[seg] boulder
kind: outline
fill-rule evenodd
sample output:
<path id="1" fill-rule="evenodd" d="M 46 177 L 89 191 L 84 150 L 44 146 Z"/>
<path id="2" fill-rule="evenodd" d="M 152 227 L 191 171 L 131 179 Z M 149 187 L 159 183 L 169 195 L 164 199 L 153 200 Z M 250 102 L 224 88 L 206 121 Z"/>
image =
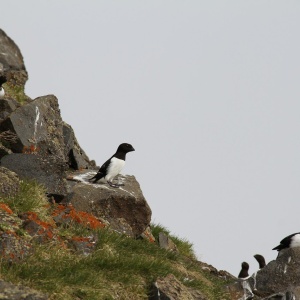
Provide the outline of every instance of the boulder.
<path id="1" fill-rule="evenodd" d="M 62 160 L 64 159 L 62 120 L 60 114 L 57 97 L 50 95 L 37 98 L 31 102 L 20 107 L 13 111 L 0 125 L 0 132 L 9 130 L 17 135 L 18 139 L 16 143 L 11 145 L 11 150 L 17 153 L 21 153 L 31 149 L 31 151 L 41 152 L 48 155 L 53 155 Z"/>
<path id="2" fill-rule="evenodd" d="M 107 184 L 96 183 L 94 184 L 88 182 L 88 178 L 90 178 L 96 173 L 92 172 L 82 172 L 69 177 L 70 179 L 80 181 L 74 184 L 74 181 L 70 182 L 70 188 L 72 191 L 64 200 L 67 204 L 71 204 L 78 210 L 85 211 L 105 220 L 109 223 L 111 228 L 121 233 L 123 233 L 133 237 L 137 237 L 141 235 L 149 225 L 151 218 L 151 210 L 143 195 L 139 185 L 134 176 L 127 176 L 119 175 L 118 180 L 124 183 L 124 186 L 117 188 L 111 187 Z"/>
<path id="3" fill-rule="evenodd" d="M 65 196 L 68 192 L 67 187 L 67 183 L 65 179 L 65 165 L 55 159 L 55 157 L 51 156 L 47 158 L 37 154 L 28 154 L 15 153 L 5 156 L 1 160 L 1 165 L 14 172 L 22 179 L 28 179 L 35 180 L 40 183 L 44 185 L 48 194 L 59 195 Z"/>

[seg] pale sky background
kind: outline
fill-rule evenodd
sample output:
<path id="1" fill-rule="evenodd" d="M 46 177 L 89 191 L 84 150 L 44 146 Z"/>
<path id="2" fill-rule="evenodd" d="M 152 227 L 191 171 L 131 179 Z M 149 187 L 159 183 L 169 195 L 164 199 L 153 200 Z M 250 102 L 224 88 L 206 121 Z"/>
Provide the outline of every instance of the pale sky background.
<path id="1" fill-rule="evenodd" d="M 259 268 L 252 255 L 258 253 L 264 255 L 267 261 L 274 260 L 278 252 L 270 250 L 284 237 L 300 230 L 300 187 L 299 183 L 300 173 L 300 2 L 271 0 L 231 1 L 161 1 L 123 1 L 12 0 L 2 1 L 0 27 L 20 46 L 30 78 L 26 86 L 26 93 L 33 98 L 51 93 L 58 97 L 63 119 L 73 127 L 80 144 L 87 154 L 100 165 L 115 152 L 121 142 L 131 142 L 137 151 L 128 154 L 126 167 L 122 173 L 135 175 L 152 210 L 154 222 L 164 224 L 172 233 L 192 242 L 199 259 L 220 269 L 224 269 L 237 276 L 242 261 L 249 262 L 251 274 Z"/>

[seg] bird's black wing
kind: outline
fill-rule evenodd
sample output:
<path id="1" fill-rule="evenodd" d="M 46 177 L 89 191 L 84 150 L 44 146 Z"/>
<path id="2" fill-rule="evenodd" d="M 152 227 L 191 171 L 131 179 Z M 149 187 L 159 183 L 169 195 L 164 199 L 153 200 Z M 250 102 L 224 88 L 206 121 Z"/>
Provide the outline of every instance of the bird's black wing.
<path id="1" fill-rule="evenodd" d="M 0 86 L 6 82 L 7 82 L 7 80 L 5 76 L 0 76 Z"/>
<path id="2" fill-rule="evenodd" d="M 113 156 L 105 162 L 100 168 L 96 175 L 88 180 L 93 180 L 94 178 L 94 182 L 95 182 L 99 180 L 107 175 L 107 171 L 111 161 L 111 160 Z"/>

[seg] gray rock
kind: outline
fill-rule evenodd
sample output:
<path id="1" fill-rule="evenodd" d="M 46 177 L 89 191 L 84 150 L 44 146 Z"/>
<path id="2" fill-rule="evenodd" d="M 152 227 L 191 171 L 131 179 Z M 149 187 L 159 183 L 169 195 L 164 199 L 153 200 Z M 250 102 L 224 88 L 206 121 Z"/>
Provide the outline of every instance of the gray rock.
<path id="1" fill-rule="evenodd" d="M 63 195 L 65 196 L 68 192 L 67 187 L 67 183 L 65 179 L 65 165 L 61 164 L 59 160 L 55 160 L 55 158 L 51 157 L 45 158 L 37 154 L 25 154 L 15 153 L 10 155 L 4 156 L 1 160 L 1 165 L 6 168 L 15 172 L 21 178 L 31 179 L 37 181 L 45 186 L 48 194 Z"/>
<path id="2" fill-rule="evenodd" d="M 6 196 L 14 196 L 19 190 L 20 183 L 17 174 L 4 167 L 0 167 L 0 197 Z"/>
<path id="3" fill-rule="evenodd" d="M 27 287 L 20 285 L 16 285 L 9 282 L 3 281 L 5 280 L 0 280 L 0 299 L 19 300 L 47 300 L 48 296 L 42 293 Z"/>
<path id="4" fill-rule="evenodd" d="M 65 160 L 63 145 L 64 147 L 62 124 L 57 98 L 53 95 L 50 95 L 37 98 L 33 101 L 18 108 L 11 113 L 0 125 L 0 132 L 8 130 L 16 134 L 18 138 L 17 142 L 11 145 L 11 149 L 13 152 L 20 153 L 28 151 L 35 152 L 41 152 L 47 155 L 53 155 L 61 160 Z"/>
<path id="5" fill-rule="evenodd" d="M 0 132 L 9 131 L 16 135 L 17 139 L 14 143 L 10 143 L 9 148 L 15 153 L 26 153 L 28 154 L 37 153 L 45 158 L 51 157 L 52 161 L 56 161 L 59 165 L 65 165 L 66 170 L 68 166 L 74 169 L 80 169 L 87 168 L 93 165 L 79 145 L 77 141 L 73 130 L 71 126 L 63 122 L 61 117 L 57 98 L 52 95 L 36 98 L 36 99 L 12 111 L 0 125 Z"/>
<path id="6" fill-rule="evenodd" d="M 289 289 L 298 286 L 300 287 L 300 248 L 291 248 L 280 251 L 279 255 L 276 260 L 272 261 L 266 266 L 264 268 L 257 272 L 256 279 L 256 288 L 260 293 L 268 295 L 274 294 L 282 292 L 285 293 Z"/>
<path id="7" fill-rule="evenodd" d="M 151 219 L 151 210 L 143 195 L 139 185 L 134 176 L 125 176 L 119 175 L 119 180 L 123 182 L 125 186 L 118 188 L 113 188 L 106 184 L 97 183 L 93 184 L 88 182 L 87 179 L 92 177 L 93 173 L 89 172 L 89 173 L 86 172 L 79 175 L 73 175 L 73 180 L 83 181 L 79 183 L 70 183 L 72 191 L 64 200 L 66 203 L 71 204 L 78 210 L 87 212 L 105 220 L 109 223 L 111 228 L 121 233 L 123 233 L 133 237 L 137 237 L 143 233 L 149 224 Z"/>
<path id="8" fill-rule="evenodd" d="M 184 286 L 172 273 L 163 278 L 158 278 L 153 285 L 150 293 L 149 300 L 203 300 L 207 299 L 200 291 Z"/>
<path id="9" fill-rule="evenodd" d="M 0 73 L 3 73 L 15 80 L 17 79 L 17 83 L 24 86 L 25 83 L 28 79 L 28 75 L 24 64 L 23 57 L 18 47 L 10 37 L 8 37 L 4 31 L 0 29 Z"/>
<path id="10" fill-rule="evenodd" d="M 160 232 L 159 235 L 159 243 L 160 247 L 169 251 L 179 252 L 178 251 L 177 246 L 175 244 L 169 237 L 169 236 L 162 232 Z"/>

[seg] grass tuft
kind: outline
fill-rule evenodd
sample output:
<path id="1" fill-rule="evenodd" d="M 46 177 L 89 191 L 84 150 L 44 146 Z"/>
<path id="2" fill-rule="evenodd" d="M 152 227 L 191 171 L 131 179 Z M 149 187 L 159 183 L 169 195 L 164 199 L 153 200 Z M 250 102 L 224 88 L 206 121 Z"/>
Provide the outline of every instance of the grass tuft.
<path id="1" fill-rule="evenodd" d="M 47 200 L 45 188 L 40 184 L 35 181 L 31 180 L 21 180 L 20 183 L 20 189 L 18 193 L 14 196 L 9 197 L 4 199 L 4 202 L 11 208 L 13 212 L 19 214 L 27 212 L 33 212 L 38 214 L 41 219 L 47 218 L 48 210 L 49 204 Z"/>

